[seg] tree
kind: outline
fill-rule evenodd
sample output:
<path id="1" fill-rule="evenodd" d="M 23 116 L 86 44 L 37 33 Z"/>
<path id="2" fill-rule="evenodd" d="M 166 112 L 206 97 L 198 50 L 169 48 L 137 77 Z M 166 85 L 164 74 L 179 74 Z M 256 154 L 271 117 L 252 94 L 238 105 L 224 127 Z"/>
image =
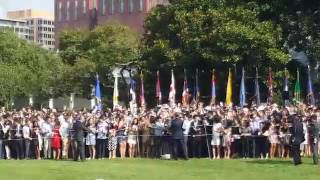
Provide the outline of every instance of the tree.
<path id="1" fill-rule="evenodd" d="M 128 27 L 117 24 L 105 24 L 90 31 L 82 30 L 70 30 L 63 32 L 60 38 L 60 55 L 63 60 L 70 65 L 64 79 L 69 85 L 68 89 L 85 96 L 90 94 L 91 90 L 89 84 L 94 84 L 95 76 L 97 72 L 100 76 L 100 80 L 105 87 L 108 84 L 112 84 L 111 81 L 113 81 L 111 74 L 112 69 L 120 63 L 137 62 L 140 57 L 139 47 L 140 43 L 138 35 L 129 29 Z"/>

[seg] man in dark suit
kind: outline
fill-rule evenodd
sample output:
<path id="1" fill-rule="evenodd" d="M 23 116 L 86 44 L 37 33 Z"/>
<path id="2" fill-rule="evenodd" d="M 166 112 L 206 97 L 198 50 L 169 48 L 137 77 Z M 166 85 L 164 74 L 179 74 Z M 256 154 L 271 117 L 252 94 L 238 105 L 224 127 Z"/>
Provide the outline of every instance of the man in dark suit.
<path id="1" fill-rule="evenodd" d="M 77 161 L 80 154 L 80 158 L 82 162 L 83 161 L 85 160 L 85 152 L 84 137 L 85 131 L 89 132 L 90 130 L 83 125 L 83 121 L 84 121 L 82 117 L 78 116 L 74 122 L 72 128 L 71 132 L 72 131 L 71 135 L 73 147 L 73 157 L 74 161 Z"/>
<path id="2" fill-rule="evenodd" d="M 173 152 L 173 157 L 176 161 L 177 160 L 178 154 L 178 150 L 179 146 L 181 148 L 183 152 L 183 156 L 186 161 L 188 158 L 187 152 L 184 139 L 183 130 L 183 120 L 177 117 L 175 111 L 172 116 L 171 127 L 170 125 L 170 130 L 172 134 Z"/>
<path id="3" fill-rule="evenodd" d="M 303 125 L 301 122 L 301 117 L 296 114 L 291 116 L 292 120 L 292 135 L 291 139 L 292 147 L 292 152 L 294 165 L 298 165 L 303 163 L 301 161 L 300 150 L 300 144 L 305 140 L 304 137 L 303 129 Z"/>
<path id="4" fill-rule="evenodd" d="M 318 145 L 319 141 L 320 125 L 320 121 L 315 114 L 311 117 L 310 134 L 309 133 L 310 137 L 311 148 L 313 156 L 313 162 L 316 166 L 318 163 L 319 156 L 318 153 Z"/>

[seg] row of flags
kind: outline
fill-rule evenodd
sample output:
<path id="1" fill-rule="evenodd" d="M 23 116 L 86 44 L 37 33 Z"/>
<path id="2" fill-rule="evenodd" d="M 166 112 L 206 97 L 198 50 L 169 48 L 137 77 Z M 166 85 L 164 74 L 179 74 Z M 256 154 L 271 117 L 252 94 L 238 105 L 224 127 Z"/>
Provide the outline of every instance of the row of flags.
<path id="1" fill-rule="evenodd" d="M 196 70 L 196 76 L 194 94 L 192 95 L 190 94 L 190 90 L 188 84 L 187 73 L 184 69 L 184 79 L 182 97 L 181 101 L 183 106 L 187 106 L 191 102 L 191 95 L 193 98 L 193 102 L 199 102 L 200 98 L 200 92 L 198 74 L 198 70 Z M 226 106 L 231 106 L 233 102 L 232 99 L 233 94 L 232 79 L 232 73 L 231 69 L 229 69 L 225 100 Z M 245 106 L 247 101 L 246 96 L 245 75 L 245 71 L 242 67 L 242 75 L 240 85 L 239 103 L 240 107 Z M 176 105 L 176 92 L 174 71 L 171 69 L 171 79 L 169 97 L 169 105 Z M 308 85 L 307 103 L 311 105 L 315 105 L 315 100 L 313 90 L 312 82 L 310 72 L 310 67 L 308 66 L 308 81 L 307 87 Z M 300 73 L 297 69 L 297 75 L 295 84 L 294 89 L 294 102 L 297 103 L 301 102 L 301 92 Z M 260 105 L 261 102 L 258 69 L 256 69 L 256 73 L 254 83 L 254 98 L 256 105 Z M 268 89 L 268 95 L 267 102 L 272 104 L 273 98 L 273 82 L 272 71 L 269 67 L 267 83 Z M 102 109 L 101 96 L 100 83 L 99 78 L 97 75 L 96 84 L 95 95 L 97 103 L 96 104 L 96 109 L 100 110 Z M 211 104 L 216 104 L 216 85 L 215 72 L 213 69 L 212 73 L 211 84 Z M 137 104 L 135 89 L 136 91 L 136 82 L 132 79 L 130 79 L 130 88 L 129 92 L 130 96 L 130 104 Z M 141 71 L 140 78 L 140 102 L 142 108 L 146 106 L 144 87 L 144 77 Z M 160 82 L 160 75 L 158 70 L 156 76 L 156 95 L 157 103 L 160 104 L 162 103 L 162 96 Z M 114 85 L 113 100 L 113 107 L 116 108 L 119 104 L 119 96 L 118 81 L 118 77 L 115 77 Z M 289 90 L 287 70 L 285 70 L 284 87 L 283 94 L 285 102 L 289 100 Z"/>

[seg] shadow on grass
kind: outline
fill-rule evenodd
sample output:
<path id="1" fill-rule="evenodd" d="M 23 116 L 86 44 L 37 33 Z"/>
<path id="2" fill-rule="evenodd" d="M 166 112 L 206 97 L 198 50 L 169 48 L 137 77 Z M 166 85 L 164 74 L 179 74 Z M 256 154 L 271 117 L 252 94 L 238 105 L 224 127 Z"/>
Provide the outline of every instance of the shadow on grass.
<path id="1" fill-rule="evenodd" d="M 288 160 L 252 160 L 248 161 L 245 161 L 245 163 L 254 164 L 259 164 L 264 165 L 262 164 L 269 165 L 288 165 L 292 164 L 292 161 Z"/>

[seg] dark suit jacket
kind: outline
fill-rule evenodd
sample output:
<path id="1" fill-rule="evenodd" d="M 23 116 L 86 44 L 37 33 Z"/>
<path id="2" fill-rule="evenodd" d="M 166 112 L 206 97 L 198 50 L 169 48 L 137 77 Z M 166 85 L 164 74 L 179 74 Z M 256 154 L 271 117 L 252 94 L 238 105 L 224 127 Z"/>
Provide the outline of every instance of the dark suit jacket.
<path id="1" fill-rule="evenodd" d="M 81 121 L 77 120 L 73 123 L 73 124 L 71 136 L 72 139 L 78 141 L 83 141 L 85 135 L 85 131 L 91 131 L 83 125 Z"/>
<path id="2" fill-rule="evenodd" d="M 172 138 L 175 139 L 184 139 L 183 130 L 182 125 L 183 127 L 183 121 L 179 119 L 175 118 L 174 118 L 171 123 L 171 125 L 170 129 L 172 134 Z"/>
<path id="3" fill-rule="evenodd" d="M 293 122 L 292 131 L 292 144 L 295 145 L 300 145 L 305 139 L 304 140 L 303 124 L 301 123 L 299 118 L 297 117 L 295 117 Z"/>

